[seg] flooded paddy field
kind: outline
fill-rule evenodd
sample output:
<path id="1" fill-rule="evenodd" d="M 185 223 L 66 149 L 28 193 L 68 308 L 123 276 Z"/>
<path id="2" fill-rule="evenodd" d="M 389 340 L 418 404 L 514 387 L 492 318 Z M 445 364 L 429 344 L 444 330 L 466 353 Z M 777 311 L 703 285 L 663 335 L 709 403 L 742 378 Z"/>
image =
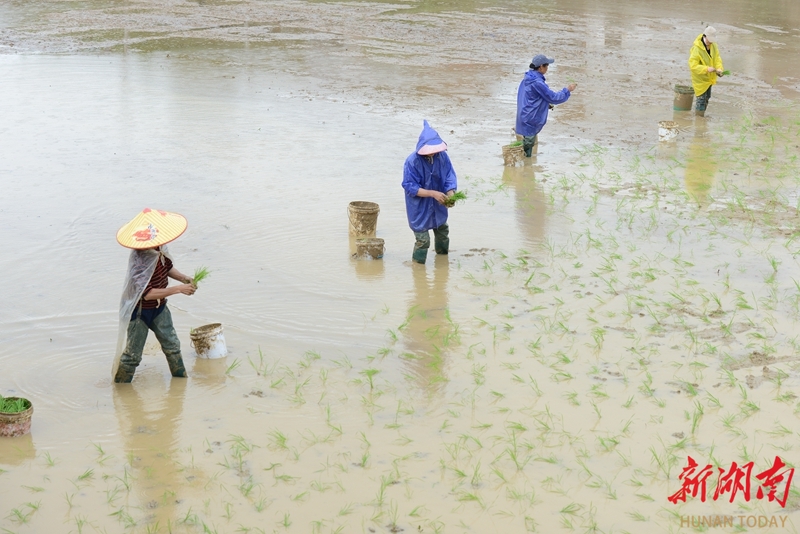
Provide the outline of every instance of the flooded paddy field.
<path id="1" fill-rule="evenodd" d="M 798 463 L 800 274 L 798 264 L 800 117 L 796 63 L 800 46 L 800 11 L 794 2 L 726 2 L 709 21 L 707 8 L 675 2 L 412 2 L 86 2 L 6 2 L 0 5 L 0 232 L 4 306 L 0 311 L 0 394 L 29 397 L 35 408 L 31 435 L 0 439 L 0 529 L 4 532 L 298 532 L 798 532 L 800 493 L 784 476 L 771 499 L 758 477 L 779 457 L 791 468 Z M 190 379 L 173 379 L 152 335 L 132 385 L 112 385 L 110 373 L 127 252 L 113 240 L 118 228 L 147 206 L 184 213 L 190 227 L 170 248 L 181 271 L 205 265 L 213 271 L 194 296 L 169 298 Z M 403 160 L 414 148 L 424 118 L 442 134 L 468 200 L 450 211 L 451 253 L 413 266 L 401 182 Z M 569 101 L 552 112 L 536 153 L 524 166 L 502 167 L 501 147 L 512 140 L 517 85 L 535 52 L 557 58 L 547 77 L 552 88 L 580 84 Z M 706 117 L 672 111 L 673 85 L 688 82 L 686 59 L 692 41 L 709 22 L 718 29 L 722 59 L 733 74 L 716 85 Z M 381 261 L 353 261 L 346 210 L 354 199 L 379 203 L 378 234 L 387 244 Z M 189 343 L 190 328 L 222 322 L 230 355 L 220 360 L 197 359 Z M 749 501 L 743 487 L 714 492 L 734 462 L 751 468 Z M 667 500 L 708 464 L 707 497 Z M 679 123 L 675 141 L 658 142 L 660 120 Z M 683 472 L 691 457 L 698 472 Z"/>

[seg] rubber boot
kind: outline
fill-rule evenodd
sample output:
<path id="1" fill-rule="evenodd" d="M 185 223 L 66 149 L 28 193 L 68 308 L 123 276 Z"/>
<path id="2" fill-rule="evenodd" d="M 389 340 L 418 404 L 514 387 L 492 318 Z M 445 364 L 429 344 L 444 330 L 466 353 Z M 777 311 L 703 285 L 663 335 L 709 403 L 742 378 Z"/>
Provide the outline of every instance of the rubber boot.
<path id="1" fill-rule="evenodd" d="M 173 377 L 185 378 L 189 375 L 187 375 L 181 355 L 178 355 L 177 358 L 167 358 L 168 363 L 171 373 Z"/>
<path id="2" fill-rule="evenodd" d="M 435 252 L 440 255 L 446 255 L 449 251 L 449 227 L 446 223 L 433 230 L 434 236 L 434 244 Z"/>
<path id="3" fill-rule="evenodd" d="M 427 256 L 428 249 L 418 249 L 413 252 L 412 256 L 412 260 L 417 263 L 425 264 Z"/>
<path id="4" fill-rule="evenodd" d="M 532 150 L 537 140 L 537 136 L 527 136 L 523 138 L 523 150 L 526 157 L 532 157 Z"/>
<path id="5" fill-rule="evenodd" d="M 114 379 L 114 383 L 131 383 L 135 372 L 135 367 L 131 368 L 122 364 L 120 364 Z"/>

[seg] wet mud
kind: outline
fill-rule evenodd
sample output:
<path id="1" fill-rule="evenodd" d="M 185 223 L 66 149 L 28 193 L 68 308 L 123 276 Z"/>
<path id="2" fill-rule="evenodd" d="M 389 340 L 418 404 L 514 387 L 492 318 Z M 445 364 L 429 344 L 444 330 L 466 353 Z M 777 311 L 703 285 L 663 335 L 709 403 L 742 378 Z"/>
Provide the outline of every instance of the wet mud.
<path id="1" fill-rule="evenodd" d="M 795 487 L 777 486 L 779 501 L 758 493 L 761 474 L 778 458 L 797 464 L 800 287 L 797 282 L 800 81 L 790 60 L 798 55 L 800 11 L 793 2 L 719 4 L 710 21 L 707 6 L 654 2 L 263 2 L 224 1 L 6 2 L 0 5 L 0 166 L 4 296 L 9 305 L 0 309 L 0 394 L 30 398 L 37 407 L 30 435 L 0 439 L 0 529 L 11 532 L 679 532 L 696 531 L 685 518 L 740 515 L 778 518 L 784 532 L 797 532 L 800 500 Z M 189 230 L 169 247 L 183 273 L 206 264 L 214 273 L 193 296 L 168 298 L 190 378 L 174 380 L 152 335 L 132 385 L 112 385 L 109 375 L 126 252 L 114 242 L 115 231 L 145 206 L 185 214 Z M 450 209 L 451 250 L 420 265 L 410 263 L 414 238 L 406 223 L 401 180 L 403 160 L 414 148 L 424 118 L 441 133 L 468 199 Z M 557 57 L 547 77 L 552 88 L 579 83 L 569 102 L 553 110 L 530 159 L 506 167 L 502 147 L 512 143 L 517 87 L 533 53 Z M 672 110 L 675 84 L 688 84 L 686 61 L 690 44 L 709 22 L 717 28 L 724 66 L 734 73 L 716 84 L 706 117 Z M 386 243 L 381 260 L 354 260 L 356 241 L 349 233 L 348 204 L 357 199 L 380 204 L 376 235 Z M 190 331 L 211 322 L 224 325 L 229 355 L 213 361 L 193 357 Z M 673 501 L 690 456 L 713 470 L 706 496 Z M 751 492 L 714 496 L 719 470 L 752 463 Z M 677 122 L 676 139 L 659 142 L 658 122 Z"/>

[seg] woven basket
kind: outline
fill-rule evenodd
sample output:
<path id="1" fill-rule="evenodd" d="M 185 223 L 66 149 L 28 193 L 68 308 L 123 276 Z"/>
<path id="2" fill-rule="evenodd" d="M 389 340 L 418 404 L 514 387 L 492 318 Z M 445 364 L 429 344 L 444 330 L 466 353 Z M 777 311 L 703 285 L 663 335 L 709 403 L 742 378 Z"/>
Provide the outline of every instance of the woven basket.
<path id="1" fill-rule="evenodd" d="M 522 145 L 507 145 L 502 147 L 502 152 L 504 161 L 504 165 L 509 166 L 514 166 L 518 163 L 524 161 L 524 149 Z"/>
<path id="2" fill-rule="evenodd" d="M 27 399 L 22 399 L 27 407 L 24 411 L 15 413 L 0 412 L 0 437 L 15 437 L 24 435 L 30 432 L 33 409 L 32 403 Z M 18 400 L 18 397 L 8 397 L 9 400 Z"/>

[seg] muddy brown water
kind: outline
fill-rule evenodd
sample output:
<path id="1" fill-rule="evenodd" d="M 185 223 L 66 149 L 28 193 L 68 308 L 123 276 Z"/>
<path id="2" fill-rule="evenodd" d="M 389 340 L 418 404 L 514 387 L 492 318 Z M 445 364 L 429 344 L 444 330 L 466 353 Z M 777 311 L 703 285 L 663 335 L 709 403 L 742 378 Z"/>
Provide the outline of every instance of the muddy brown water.
<path id="1" fill-rule="evenodd" d="M 701 515 L 788 517 L 780 532 L 796 532 L 800 502 L 794 492 L 784 507 L 764 499 L 669 502 L 688 457 L 723 467 L 754 460 L 754 474 L 768 468 L 775 455 L 797 465 L 798 402 L 797 177 L 798 122 L 800 9 L 797 2 L 695 2 L 571 2 L 79 2 L 4 2 L 0 7 L 0 158 L 3 307 L 0 311 L 0 394 L 32 399 L 35 409 L 31 435 L 0 441 L 0 527 L 11 532 L 597 532 L 687 531 L 680 518 Z M 213 272 L 194 296 L 169 298 L 191 378 L 173 381 L 152 337 L 132 385 L 110 385 L 118 300 L 128 253 L 114 242 L 115 231 L 144 206 L 178 211 L 189 219 L 189 230 L 169 247 L 183 273 L 203 264 Z M 424 118 L 439 129 L 469 200 L 451 210 L 451 253 L 410 266 L 413 237 L 406 224 L 401 186 L 402 163 L 415 145 Z M 512 141 L 516 88 L 532 55 L 541 51 L 557 58 L 547 77 L 553 88 L 579 83 L 570 101 L 553 111 L 530 163 L 504 168 L 501 147 Z M 688 82 L 686 59 L 692 40 L 709 23 L 717 27 L 723 61 L 734 74 L 717 84 L 705 120 L 672 109 L 675 84 Z M 377 234 L 387 245 L 381 261 L 352 261 L 346 206 L 356 199 L 380 204 Z M 189 330 L 215 321 L 224 324 L 229 355 L 223 360 L 196 360 L 189 344 Z M 659 120 L 677 121 L 678 139 L 658 144 Z"/>

